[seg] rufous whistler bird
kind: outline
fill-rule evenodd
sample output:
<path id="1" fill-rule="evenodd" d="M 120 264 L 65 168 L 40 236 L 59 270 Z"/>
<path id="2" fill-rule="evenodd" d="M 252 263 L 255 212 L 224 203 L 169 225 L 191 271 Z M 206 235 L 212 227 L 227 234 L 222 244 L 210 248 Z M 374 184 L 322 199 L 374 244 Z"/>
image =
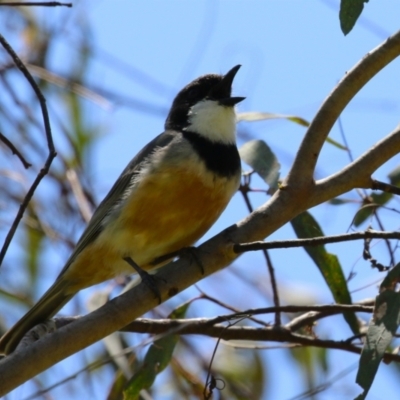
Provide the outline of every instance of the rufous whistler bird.
<path id="1" fill-rule="evenodd" d="M 213 225 L 239 187 L 241 174 L 241 165 L 236 143 L 236 118 L 234 106 L 245 97 L 231 97 L 231 85 L 241 65 L 237 65 L 224 75 L 210 74 L 199 77 L 181 90 L 174 100 L 165 123 L 165 131 L 144 147 L 127 166 L 96 210 L 67 262 L 55 282 L 31 310 L 16 323 L 0 340 L 0 354 L 10 354 L 28 330 L 52 317 L 80 290 L 121 275 L 134 273 L 133 264 L 148 272 L 166 263 L 165 259 L 157 264 L 156 260 L 192 245 Z"/>

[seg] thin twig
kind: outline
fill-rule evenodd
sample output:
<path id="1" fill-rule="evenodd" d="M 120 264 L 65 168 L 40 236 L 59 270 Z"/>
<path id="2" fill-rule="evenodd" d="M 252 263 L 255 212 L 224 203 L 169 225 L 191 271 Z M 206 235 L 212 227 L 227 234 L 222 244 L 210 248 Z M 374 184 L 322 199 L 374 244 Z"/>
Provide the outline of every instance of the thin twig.
<path id="1" fill-rule="evenodd" d="M 20 152 L 13 144 L 13 143 L 0 132 L 0 139 L 12 152 L 12 153 L 18 157 L 26 169 L 33 165 L 28 162 L 26 160 Z"/>
<path id="2" fill-rule="evenodd" d="M 92 102 L 106 110 L 110 110 L 113 106 L 112 102 L 111 102 L 106 98 L 104 96 L 89 88 L 80 82 L 77 81 L 73 78 L 65 78 L 45 68 L 36 65 L 30 64 L 26 64 L 26 66 L 31 73 L 35 76 L 40 78 L 54 85 L 78 95 L 79 96 Z"/>
<path id="3" fill-rule="evenodd" d="M 1 265 L 8 248 L 26 209 L 35 191 L 43 177 L 47 174 L 53 160 L 56 156 L 51 130 L 45 97 L 43 95 L 38 86 L 25 66 L 9 44 L 0 33 L 0 42 L 11 57 L 16 65 L 28 81 L 35 93 L 39 101 L 42 113 L 48 149 L 48 155 L 43 167 L 39 172 L 32 184 L 19 208 L 18 212 L 5 240 L 0 252 L 0 265 Z"/>
<path id="4" fill-rule="evenodd" d="M 213 389 L 215 389 L 216 388 L 215 379 L 213 375 L 211 373 L 211 369 L 219 344 L 221 340 L 221 337 L 219 337 L 213 351 L 207 370 L 207 375 L 204 387 L 203 395 L 205 400 L 207 400 L 211 398 L 213 394 Z M 232 326 L 240 322 L 243 318 L 242 318 L 232 324 L 228 324 L 230 325 L 223 327 L 225 328 L 224 330 L 228 329 Z M 208 392 L 207 394 L 207 390 L 208 388 Z"/>
<path id="5" fill-rule="evenodd" d="M 362 240 L 368 238 L 393 239 L 400 239 L 400 232 L 384 232 L 368 230 L 368 231 L 337 235 L 322 237 L 317 237 L 309 239 L 299 239 L 280 241 L 272 241 L 270 242 L 258 241 L 250 243 L 236 244 L 232 247 L 235 253 L 241 253 L 249 251 L 257 251 L 267 249 L 290 248 L 321 245 L 330 243 L 334 243 L 357 240 Z"/>
<path id="6" fill-rule="evenodd" d="M 263 253 L 267 266 L 269 272 L 272 291 L 273 296 L 273 300 L 275 307 L 280 307 L 280 301 L 279 297 L 278 288 L 276 281 L 274 269 L 272 262 L 266 249 L 262 249 Z M 240 189 L 239 189 L 242 194 L 246 204 L 249 212 L 252 213 L 253 209 L 249 198 L 248 193 L 250 189 L 250 175 L 245 177 L 246 180 L 244 185 L 241 185 Z M 281 326 L 281 317 L 280 312 L 276 312 L 275 317 L 275 326 Z"/>
<path id="7" fill-rule="evenodd" d="M 379 263 L 375 258 L 373 258 L 370 251 L 370 247 L 371 239 L 367 237 L 364 241 L 364 246 L 362 255 L 364 260 L 366 260 L 370 262 L 372 267 L 377 268 L 379 272 L 383 272 L 388 270 L 390 268 Z"/>
<path id="8" fill-rule="evenodd" d="M 66 171 L 66 177 L 70 184 L 74 195 L 78 205 L 79 210 L 85 222 L 88 223 L 93 213 L 92 212 L 89 201 L 86 197 L 84 192 L 80 181 L 75 170 L 71 168 Z"/>
<path id="9" fill-rule="evenodd" d="M 238 310 L 238 309 L 227 304 L 215 298 L 210 296 L 203 291 L 196 285 L 197 290 L 199 290 L 201 294 L 199 298 L 211 301 L 215 304 L 219 305 L 219 306 L 231 311 L 234 313 L 242 313 L 242 311 Z M 265 326 L 270 326 L 271 324 L 265 322 L 259 319 L 248 316 L 248 319 L 253 321 L 257 323 L 258 324 Z"/>

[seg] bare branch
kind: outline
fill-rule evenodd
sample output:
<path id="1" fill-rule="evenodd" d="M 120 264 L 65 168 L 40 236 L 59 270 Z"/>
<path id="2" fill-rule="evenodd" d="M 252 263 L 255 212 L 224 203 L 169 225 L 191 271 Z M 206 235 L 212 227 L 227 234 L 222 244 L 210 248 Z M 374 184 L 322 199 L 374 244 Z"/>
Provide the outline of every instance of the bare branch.
<path id="1" fill-rule="evenodd" d="M 74 195 L 76 199 L 82 217 L 87 224 L 93 214 L 91 209 L 90 204 L 85 195 L 78 177 L 74 169 L 68 169 L 66 172 L 66 176 L 71 186 Z"/>
<path id="2" fill-rule="evenodd" d="M 379 141 L 371 148 L 343 169 L 336 173 L 317 182 L 313 196 L 316 204 L 326 201 L 331 198 L 355 188 L 367 188 L 374 189 L 374 185 L 371 176 L 377 169 L 394 156 L 400 152 L 400 125 L 398 125 L 389 135 Z"/>
<path id="3" fill-rule="evenodd" d="M 18 157 L 26 169 L 33 165 L 28 162 L 26 160 L 20 152 L 14 145 L 11 141 L 0 132 L 0 139 L 12 152 L 12 153 Z"/>
<path id="4" fill-rule="evenodd" d="M 400 195 L 400 188 L 396 186 L 390 184 L 375 180 L 372 180 L 372 189 L 375 190 L 380 190 L 384 192 Z"/>
<path id="5" fill-rule="evenodd" d="M 120 331 L 154 334 L 158 334 L 165 333 L 171 330 L 177 331 L 181 334 L 204 334 L 208 335 L 208 328 L 224 322 L 232 321 L 246 317 L 249 318 L 252 316 L 279 312 L 289 313 L 310 312 L 319 314 L 321 318 L 347 312 L 360 312 L 373 313 L 373 303 L 365 304 L 359 304 L 349 305 L 343 304 L 323 305 L 301 306 L 286 306 L 251 309 L 240 312 L 209 318 L 179 319 L 159 319 L 155 320 L 151 319 L 139 318 L 132 322 Z M 291 326 L 290 322 L 286 327 Z M 266 324 L 262 324 L 264 328 Z M 221 336 L 225 339 L 227 337 Z"/>
<path id="6" fill-rule="evenodd" d="M 95 91 L 90 89 L 79 82 L 71 78 L 65 78 L 61 76 L 42 67 L 36 65 L 30 64 L 26 64 L 26 66 L 33 75 L 61 88 L 69 91 L 76 94 L 81 97 L 86 99 L 103 108 L 106 110 L 110 110 L 113 106 L 113 104 L 103 96 Z"/>
<path id="7" fill-rule="evenodd" d="M 275 271 L 270 257 L 266 249 L 263 249 L 263 254 L 266 261 L 267 266 L 269 274 L 272 292 L 273 301 L 276 308 L 279 308 L 280 302 L 277 281 L 276 283 Z M 246 180 L 245 184 L 240 186 L 239 190 L 242 194 L 245 201 L 247 207 L 250 213 L 253 212 L 253 208 L 250 202 L 249 196 L 248 196 L 250 180 L 250 175 L 245 178 Z M 281 316 L 279 310 L 275 315 L 275 325 L 280 327 L 281 323 Z"/>
<path id="8" fill-rule="evenodd" d="M 48 150 L 48 156 L 43 167 L 38 174 L 27 193 L 20 207 L 13 223 L 7 235 L 0 253 L 0 267 L 2 262 L 18 226 L 29 203 L 37 187 L 42 179 L 48 172 L 51 164 L 56 155 L 51 130 L 47 108 L 45 99 L 38 86 L 20 59 L 2 35 L 0 33 L 0 42 L 11 57 L 16 65 L 25 77 L 33 89 L 39 101 L 42 112 L 42 114 L 47 142 Z"/>
<path id="9" fill-rule="evenodd" d="M 257 251 L 267 249 L 290 248 L 322 245 L 330 243 L 335 243 L 358 240 L 369 238 L 390 239 L 400 239 L 400 232 L 385 232 L 366 230 L 368 231 L 322 237 L 318 237 L 307 239 L 301 239 L 278 241 L 265 242 L 261 241 L 242 244 L 235 244 L 232 249 L 237 253 L 241 253 L 249 251 Z"/>
<path id="10" fill-rule="evenodd" d="M 193 334 L 207 334 L 208 327 L 223 323 L 245 318 L 265 327 L 272 325 L 260 320 L 253 318 L 256 315 L 261 315 L 279 312 L 282 313 L 305 313 L 294 319 L 285 325 L 285 329 L 296 330 L 303 326 L 311 323 L 319 319 L 346 312 L 359 312 L 372 313 L 375 299 L 369 299 L 353 304 L 340 304 L 301 306 L 296 306 L 292 305 L 276 307 L 269 307 L 245 310 L 210 318 L 162 319 L 138 318 L 120 330 L 122 332 L 130 332 L 143 333 L 155 335 L 168 333 Z M 29 338 L 30 342 L 29 345 L 36 341 L 38 336 L 41 337 L 51 331 L 54 332 L 54 326 L 59 329 L 83 318 L 82 316 L 75 316 L 71 317 L 58 317 L 43 324 L 40 328 L 42 332 L 37 332 Z"/>
<path id="11" fill-rule="evenodd" d="M 286 183 L 292 185 L 306 187 L 310 186 L 312 183 L 315 166 L 322 147 L 332 127 L 344 109 L 351 100 L 368 81 L 392 61 L 400 55 L 400 32 L 397 32 L 369 53 L 362 60 L 349 71 L 344 76 L 324 102 L 311 123 L 306 135 L 301 145 L 287 179 Z"/>

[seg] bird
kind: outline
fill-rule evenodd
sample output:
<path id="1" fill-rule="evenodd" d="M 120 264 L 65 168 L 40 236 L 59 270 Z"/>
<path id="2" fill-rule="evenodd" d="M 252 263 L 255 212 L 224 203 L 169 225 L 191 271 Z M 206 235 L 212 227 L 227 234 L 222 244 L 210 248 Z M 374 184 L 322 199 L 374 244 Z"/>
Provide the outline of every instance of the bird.
<path id="1" fill-rule="evenodd" d="M 80 290 L 121 275 L 128 275 L 140 271 L 151 271 L 162 266 L 173 258 L 169 256 L 191 246 L 203 236 L 220 216 L 239 187 L 241 176 L 241 163 L 236 143 L 236 121 L 235 106 L 246 97 L 231 97 L 232 83 L 241 65 L 237 65 L 224 74 L 206 74 L 194 80 L 183 88 L 175 97 L 166 119 L 163 132 L 152 140 L 131 160 L 94 213 L 62 270 L 53 284 L 30 310 L 10 329 L 0 338 L 0 354 L 7 355 L 13 352 L 26 333 L 35 326 L 50 319 Z"/>

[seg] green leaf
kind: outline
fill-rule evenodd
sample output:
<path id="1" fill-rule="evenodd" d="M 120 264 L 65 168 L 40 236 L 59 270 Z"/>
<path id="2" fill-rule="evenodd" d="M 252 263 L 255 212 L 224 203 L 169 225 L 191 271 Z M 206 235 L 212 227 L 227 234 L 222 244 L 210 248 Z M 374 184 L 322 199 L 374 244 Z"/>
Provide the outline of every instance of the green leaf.
<path id="1" fill-rule="evenodd" d="M 125 390 L 124 391 L 124 400 L 137 399 L 141 390 L 150 388 L 155 380 L 156 376 L 166 368 L 171 361 L 172 355 L 179 338 L 179 335 L 167 334 L 152 344 L 147 352 L 141 367 L 129 381 Z M 172 312 L 169 317 L 173 319 L 185 317 L 184 316 L 190 303 L 187 303 Z"/>
<path id="2" fill-rule="evenodd" d="M 341 29 L 344 34 L 346 35 L 351 31 L 360 15 L 364 7 L 364 3 L 368 3 L 368 0 L 341 0 L 339 16 Z"/>
<path id="3" fill-rule="evenodd" d="M 354 203 L 354 200 L 346 199 L 336 198 L 334 198 L 328 201 L 328 203 L 332 205 L 341 205 L 350 203 Z"/>
<path id="4" fill-rule="evenodd" d="M 357 227 L 361 225 L 367 219 L 373 214 L 378 207 L 385 204 L 391 200 L 394 194 L 388 193 L 372 193 L 368 198 L 368 203 L 364 203 L 357 212 L 353 220 L 353 224 Z"/>
<path id="5" fill-rule="evenodd" d="M 244 144 L 239 150 L 239 152 L 241 159 L 254 169 L 267 184 L 272 188 L 277 188 L 279 176 L 280 165 L 275 155 L 267 144 L 261 140 L 253 140 Z"/>
<path id="6" fill-rule="evenodd" d="M 272 119 L 285 119 L 292 122 L 296 123 L 302 126 L 308 127 L 310 124 L 308 121 L 300 117 L 291 115 L 287 115 L 279 114 L 264 112 L 245 112 L 237 114 L 237 122 L 243 121 L 252 122 L 267 120 Z"/>
<path id="7" fill-rule="evenodd" d="M 382 292 L 386 290 L 394 290 L 397 283 L 399 283 L 400 279 L 400 263 L 398 263 L 387 274 L 380 286 L 380 292 Z"/>
<path id="8" fill-rule="evenodd" d="M 337 256 L 332 254 L 328 253 L 322 244 L 317 246 L 305 246 L 304 248 L 319 269 L 327 284 L 336 302 L 340 304 L 353 304 L 342 269 Z M 311 238 L 321 236 L 325 236 L 316 220 L 308 212 L 304 212 L 292 220 L 291 223 L 298 238 Z M 354 313 L 347 312 L 343 314 L 346 321 L 355 335 L 359 333 L 359 327 L 357 319 Z"/>
<path id="9" fill-rule="evenodd" d="M 377 296 L 374 311 L 373 317 L 369 325 L 364 346 L 359 363 L 359 369 L 357 374 L 356 381 L 364 390 L 364 397 L 366 396 L 372 384 L 380 363 L 385 352 L 392 340 L 400 323 L 400 294 L 391 290 L 385 290 Z M 397 264 L 395 268 L 399 269 L 400 264 Z"/>
<path id="10" fill-rule="evenodd" d="M 349 149 L 345 146 L 341 144 L 333 139 L 329 137 L 327 137 L 326 140 L 327 143 L 331 144 L 336 147 L 342 150 L 347 150 Z"/>

